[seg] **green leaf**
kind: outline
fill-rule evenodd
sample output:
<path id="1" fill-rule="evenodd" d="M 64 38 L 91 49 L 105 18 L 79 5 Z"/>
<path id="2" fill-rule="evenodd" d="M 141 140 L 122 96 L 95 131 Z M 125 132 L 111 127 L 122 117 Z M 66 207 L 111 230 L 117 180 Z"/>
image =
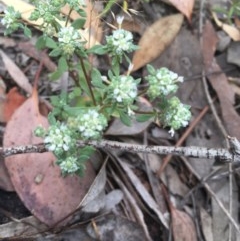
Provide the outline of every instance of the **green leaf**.
<path id="1" fill-rule="evenodd" d="M 81 17 L 86 18 L 87 16 L 86 12 L 82 9 L 78 9 L 77 12 Z"/>
<path id="2" fill-rule="evenodd" d="M 39 50 L 40 50 L 46 47 L 46 41 L 44 36 L 40 36 L 37 40 L 36 44 L 36 48 Z"/>
<path id="3" fill-rule="evenodd" d="M 142 115 L 137 115 L 136 118 L 137 121 L 140 122 L 145 122 L 154 117 L 156 115 L 152 114 L 140 114 Z"/>
<path id="4" fill-rule="evenodd" d="M 49 54 L 49 56 L 53 57 L 57 57 L 61 55 L 62 52 L 60 48 L 56 48 L 52 50 Z"/>
<path id="5" fill-rule="evenodd" d="M 49 113 L 48 116 L 48 120 L 50 125 L 55 125 L 57 122 L 55 116 L 51 113 Z"/>
<path id="6" fill-rule="evenodd" d="M 108 1 L 108 2 L 106 6 L 102 12 L 100 16 L 102 17 L 103 16 L 109 11 L 110 11 L 111 7 L 112 9 L 113 4 L 114 4 L 118 1 L 116 0 L 112 0 Z"/>
<path id="7" fill-rule="evenodd" d="M 51 73 L 49 78 L 51 79 L 49 80 L 54 80 L 52 81 L 57 80 L 63 75 L 61 74 L 63 74 L 61 70 L 57 69 L 55 72 Z"/>
<path id="8" fill-rule="evenodd" d="M 95 150 L 96 149 L 91 146 L 86 146 L 80 150 L 80 160 L 83 161 L 87 160 L 92 155 Z M 87 157 L 86 159 L 84 158 Z"/>
<path id="9" fill-rule="evenodd" d="M 26 26 L 25 25 L 23 29 L 24 31 L 24 35 L 29 38 L 31 38 L 32 34 L 31 30 Z"/>
<path id="10" fill-rule="evenodd" d="M 109 70 L 108 73 L 109 78 L 112 79 L 114 76 L 111 70 Z"/>
<path id="11" fill-rule="evenodd" d="M 56 49 L 57 48 L 57 44 L 53 39 L 49 37 L 45 37 L 46 44 L 46 48 L 47 47 L 51 49 Z"/>
<path id="12" fill-rule="evenodd" d="M 50 98 L 50 102 L 51 102 L 53 106 L 58 106 L 60 100 L 59 96 L 51 96 Z"/>
<path id="13" fill-rule="evenodd" d="M 74 98 L 82 96 L 81 95 L 81 91 L 82 93 L 81 88 L 77 87 L 74 87 L 72 91 L 69 95 L 69 97 L 68 95 L 69 99 L 73 100 Z"/>
<path id="14" fill-rule="evenodd" d="M 57 70 L 50 75 L 50 79 L 52 80 L 56 80 L 60 78 L 63 74 L 65 72 L 68 70 L 68 65 L 66 59 L 63 57 L 61 57 L 58 62 L 58 65 Z"/>
<path id="15" fill-rule="evenodd" d="M 88 50 L 87 49 L 87 53 L 90 53 L 99 55 L 103 55 L 107 53 L 107 48 L 105 46 L 101 45 L 96 45 L 94 46 Z"/>
<path id="16" fill-rule="evenodd" d="M 68 69 L 68 65 L 67 61 L 65 57 L 61 57 L 58 62 L 58 68 L 62 70 L 62 73 L 66 72 Z"/>
<path id="17" fill-rule="evenodd" d="M 119 111 L 120 119 L 124 125 L 125 124 L 127 126 L 131 126 L 132 122 L 131 123 L 131 118 L 125 113 L 123 111 Z"/>
<path id="18" fill-rule="evenodd" d="M 73 116 L 79 115 L 84 113 L 88 110 L 92 108 L 88 107 L 75 107 L 65 106 L 64 109 L 65 112 L 72 116 Z M 96 109 L 95 107 L 92 109 Z"/>
<path id="19" fill-rule="evenodd" d="M 79 18 L 74 21 L 73 22 L 72 24 L 71 24 L 73 28 L 78 29 L 82 29 L 84 27 L 86 20 L 86 18 L 82 19 L 84 18 Z"/>
<path id="20" fill-rule="evenodd" d="M 155 75 L 156 71 L 155 69 L 152 65 L 148 64 L 147 67 L 147 71 L 148 71 L 150 75 Z"/>
<path id="21" fill-rule="evenodd" d="M 112 62 L 112 70 L 115 76 L 119 76 L 120 73 L 119 58 L 118 56 L 114 56 Z"/>
<path id="22" fill-rule="evenodd" d="M 90 82 L 94 85 L 93 86 L 100 88 L 104 88 L 103 89 L 107 87 L 103 84 L 103 83 L 102 79 L 101 74 L 96 68 L 93 68 L 91 73 L 91 77 L 92 81 Z"/>

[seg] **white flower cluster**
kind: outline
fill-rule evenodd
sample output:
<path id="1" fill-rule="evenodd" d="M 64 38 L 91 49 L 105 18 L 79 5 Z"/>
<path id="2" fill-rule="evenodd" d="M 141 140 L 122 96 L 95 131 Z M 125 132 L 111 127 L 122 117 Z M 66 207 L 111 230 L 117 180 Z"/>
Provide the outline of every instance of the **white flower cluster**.
<path id="1" fill-rule="evenodd" d="M 137 85 L 139 82 L 140 81 L 136 80 L 131 76 L 120 75 L 120 76 L 113 77 L 109 86 L 108 92 L 112 99 L 114 99 L 116 102 L 126 104 L 132 104 L 137 96 L 137 90 L 138 92 Z"/>
<path id="2" fill-rule="evenodd" d="M 165 124 L 171 127 L 171 128 L 170 132 L 172 136 L 174 134 L 174 130 L 176 130 L 182 127 L 186 127 L 188 125 L 189 121 L 191 118 L 190 106 L 182 104 L 178 98 L 176 97 L 172 97 L 168 102 L 168 107 L 167 105 L 166 111 L 163 115 L 163 120 Z"/>
<path id="3" fill-rule="evenodd" d="M 79 169 L 80 167 L 78 166 L 78 162 L 77 158 L 72 156 L 68 156 L 67 158 L 66 156 L 66 159 L 58 161 L 61 163 L 59 165 L 61 170 L 63 174 L 72 174 L 76 173 Z"/>
<path id="4" fill-rule="evenodd" d="M 4 16 L 1 20 L 1 24 L 5 26 L 7 28 L 14 28 L 14 25 L 16 22 L 21 16 L 21 14 L 19 12 L 15 11 L 13 7 L 8 7 L 4 12 L 5 15 Z"/>
<path id="5" fill-rule="evenodd" d="M 113 32 L 111 36 L 106 36 L 107 45 L 109 50 L 110 50 L 111 54 L 114 54 L 121 55 L 125 52 L 130 52 L 136 49 L 136 47 L 133 43 L 133 36 L 131 32 L 121 29 L 120 29 L 113 31 Z"/>
<path id="6" fill-rule="evenodd" d="M 149 83 L 149 88 L 147 92 L 148 95 L 153 99 L 159 96 L 165 95 L 163 96 L 165 96 L 171 93 L 175 93 L 177 91 L 178 87 L 177 82 L 183 82 L 183 77 L 179 76 L 175 73 L 171 71 L 166 68 L 160 68 L 162 69 L 155 70 L 154 73 L 152 73 L 146 77 Z"/>
<path id="7" fill-rule="evenodd" d="M 81 46 L 80 37 L 80 35 L 78 31 L 72 27 L 71 26 L 69 27 L 62 27 L 59 32 L 58 35 L 58 40 L 60 44 L 60 48 L 63 50 L 64 54 L 68 55 L 72 55 L 75 49 Z"/>
<path id="8" fill-rule="evenodd" d="M 49 26 L 49 22 L 51 25 L 51 22 L 55 20 L 55 16 L 56 18 L 59 14 L 60 9 L 65 5 L 63 1 L 61 0 L 45 0 L 41 1 L 35 1 L 36 8 L 35 9 L 31 14 L 30 19 L 35 21 L 42 17 L 44 24 L 45 25 Z"/>
<path id="9" fill-rule="evenodd" d="M 76 122 L 78 126 L 78 130 L 80 133 L 81 137 L 85 140 L 89 140 L 98 139 L 101 137 L 102 133 L 102 131 L 106 128 L 107 124 L 107 120 L 104 115 L 99 113 L 95 110 L 89 110 L 85 113 L 77 116 L 76 121 Z"/>
<path id="10" fill-rule="evenodd" d="M 66 125 L 62 123 L 61 125 L 60 123 L 57 125 L 53 125 L 49 127 L 47 135 L 45 136 L 44 143 L 46 143 L 46 145 L 49 151 L 54 151 L 54 152 L 59 154 L 65 152 L 63 151 L 67 151 L 73 147 L 76 143 L 75 144 L 75 139 L 72 138 L 72 133 L 70 129 Z"/>

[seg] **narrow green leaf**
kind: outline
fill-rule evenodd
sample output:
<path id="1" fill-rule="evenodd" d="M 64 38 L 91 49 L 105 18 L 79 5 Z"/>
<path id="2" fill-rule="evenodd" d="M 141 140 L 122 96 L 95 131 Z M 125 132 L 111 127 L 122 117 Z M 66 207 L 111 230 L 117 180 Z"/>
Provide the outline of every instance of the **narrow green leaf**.
<path id="1" fill-rule="evenodd" d="M 145 122 L 154 117 L 156 115 L 152 114 L 140 114 L 142 115 L 137 115 L 136 118 L 137 121 L 140 122 Z"/>
<path id="2" fill-rule="evenodd" d="M 77 20 L 73 21 L 73 23 L 71 24 L 73 28 L 78 29 L 82 29 L 84 27 L 86 20 L 86 18 L 82 19 L 84 18 L 78 18 L 80 19 L 75 19 Z"/>
<path id="3" fill-rule="evenodd" d="M 106 6 L 102 12 L 101 15 L 101 17 L 105 15 L 109 10 L 110 12 L 111 7 L 112 9 L 113 4 L 114 4 L 118 1 L 116 0 L 112 0 L 108 1 L 108 2 Z"/>
<path id="4" fill-rule="evenodd" d="M 58 62 L 58 65 L 57 70 L 50 75 L 50 79 L 52 80 L 56 80 L 60 78 L 63 74 L 65 72 L 68 70 L 68 65 L 66 59 L 63 57 L 61 57 Z"/>
<path id="5" fill-rule="evenodd" d="M 52 50 L 49 54 L 49 56 L 53 57 L 57 57 L 61 55 L 62 52 L 60 48 L 56 48 Z"/>
<path id="6" fill-rule="evenodd" d="M 48 48 L 52 49 L 56 49 L 57 48 L 57 44 L 53 39 L 49 37 L 45 37 L 46 45 Z"/>
<path id="7" fill-rule="evenodd" d="M 61 72 L 58 68 L 56 71 L 51 74 L 50 73 L 50 78 L 49 76 L 50 80 L 54 80 L 52 81 L 57 80 L 62 76 L 62 73 L 63 75 L 62 70 Z"/>
<path id="8" fill-rule="evenodd" d="M 94 46 L 88 50 L 87 49 L 87 53 L 90 53 L 99 55 L 103 55 L 107 53 L 107 48 L 105 46 L 101 45 L 96 45 Z"/>
<path id="9" fill-rule="evenodd" d="M 131 123 L 131 118 L 125 113 L 121 111 L 119 111 L 120 119 L 124 125 L 125 124 L 127 126 L 131 126 L 132 122 Z"/>
<path id="10" fill-rule="evenodd" d="M 23 31 L 24 29 L 24 34 L 26 37 L 31 38 L 32 34 L 31 30 L 26 26 L 24 26 L 24 27 Z"/>
<path id="11" fill-rule="evenodd" d="M 65 57 L 61 57 L 58 62 L 58 68 L 61 69 L 62 73 L 66 72 L 68 70 L 68 66 L 67 61 Z"/>
<path id="12" fill-rule="evenodd" d="M 100 88 L 106 88 L 106 87 L 103 83 L 101 73 L 95 68 L 93 68 L 91 73 L 91 77 L 92 81 L 90 82 L 94 85 L 93 86 Z"/>
<path id="13" fill-rule="evenodd" d="M 87 16 L 86 12 L 82 9 L 78 9 L 77 11 L 80 16 L 84 18 L 88 17 Z"/>
<path id="14" fill-rule="evenodd" d="M 155 69 L 152 65 L 148 64 L 147 66 L 147 70 L 149 74 L 154 75 L 155 75 L 156 71 Z"/>
<path id="15" fill-rule="evenodd" d="M 50 125 L 55 125 L 57 121 L 56 120 L 55 116 L 51 113 L 49 113 L 48 116 L 48 120 Z"/>
<path id="16" fill-rule="evenodd" d="M 37 40 L 36 43 L 36 47 L 39 51 L 40 50 L 46 47 L 46 41 L 44 36 L 40 36 Z"/>

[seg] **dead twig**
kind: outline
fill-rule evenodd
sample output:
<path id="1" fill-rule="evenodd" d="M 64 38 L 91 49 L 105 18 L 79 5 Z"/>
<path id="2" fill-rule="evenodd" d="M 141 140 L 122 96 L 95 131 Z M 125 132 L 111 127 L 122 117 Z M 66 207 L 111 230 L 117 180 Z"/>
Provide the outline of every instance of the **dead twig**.
<path id="1" fill-rule="evenodd" d="M 162 146 L 140 145 L 125 143 L 114 141 L 105 140 L 97 141 L 78 141 L 77 147 L 92 146 L 96 148 L 103 149 L 115 149 L 129 152 L 138 153 L 152 153 L 165 155 L 172 154 L 172 155 L 185 156 L 200 158 L 215 159 L 216 161 L 229 162 L 240 162 L 240 144 L 238 140 L 234 137 L 228 137 L 231 147 L 229 150 L 222 148 L 214 148 L 198 147 L 194 146 L 190 147 L 182 147 Z M 42 153 L 48 151 L 45 144 L 35 144 L 37 145 L 18 146 L 16 147 L 0 148 L 0 155 L 5 157 L 18 154 L 35 153 Z"/>

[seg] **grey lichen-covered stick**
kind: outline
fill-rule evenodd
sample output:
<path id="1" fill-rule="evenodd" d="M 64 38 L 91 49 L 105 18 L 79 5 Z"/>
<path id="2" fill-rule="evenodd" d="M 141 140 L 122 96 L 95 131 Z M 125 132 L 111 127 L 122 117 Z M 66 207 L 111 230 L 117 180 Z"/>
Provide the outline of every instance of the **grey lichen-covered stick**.
<path id="1" fill-rule="evenodd" d="M 96 148 L 105 149 L 110 149 L 123 150 L 129 152 L 140 153 L 138 152 L 145 153 L 153 153 L 165 155 L 169 154 L 176 155 L 180 155 L 192 157 L 199 158 L 215 159 L 216 161 L 227 162 L 240 162 L 240 144 L 238 140 L 234 137 L 228 137 L 231 146 L 230 150 L 222 148 L 214 148 L 194 147 L 196 146 L 188 147 L 179 147 L 159 146 L 141 145 L 137 145 L 126 143 L 120 143 L 122 142 L 104 140 L 98 141 L 92 141 L 84 142 L 79 140 L 78 145 L 80 147 L 88 145 Z M 40 144 L 36 145 L 32 145 L 12 147 L 4 148 L 0 148 L 0 155 L 5 157 L 18 154 L 29 153 L 42 153 L 48 151 L 44 144 Z"/>

